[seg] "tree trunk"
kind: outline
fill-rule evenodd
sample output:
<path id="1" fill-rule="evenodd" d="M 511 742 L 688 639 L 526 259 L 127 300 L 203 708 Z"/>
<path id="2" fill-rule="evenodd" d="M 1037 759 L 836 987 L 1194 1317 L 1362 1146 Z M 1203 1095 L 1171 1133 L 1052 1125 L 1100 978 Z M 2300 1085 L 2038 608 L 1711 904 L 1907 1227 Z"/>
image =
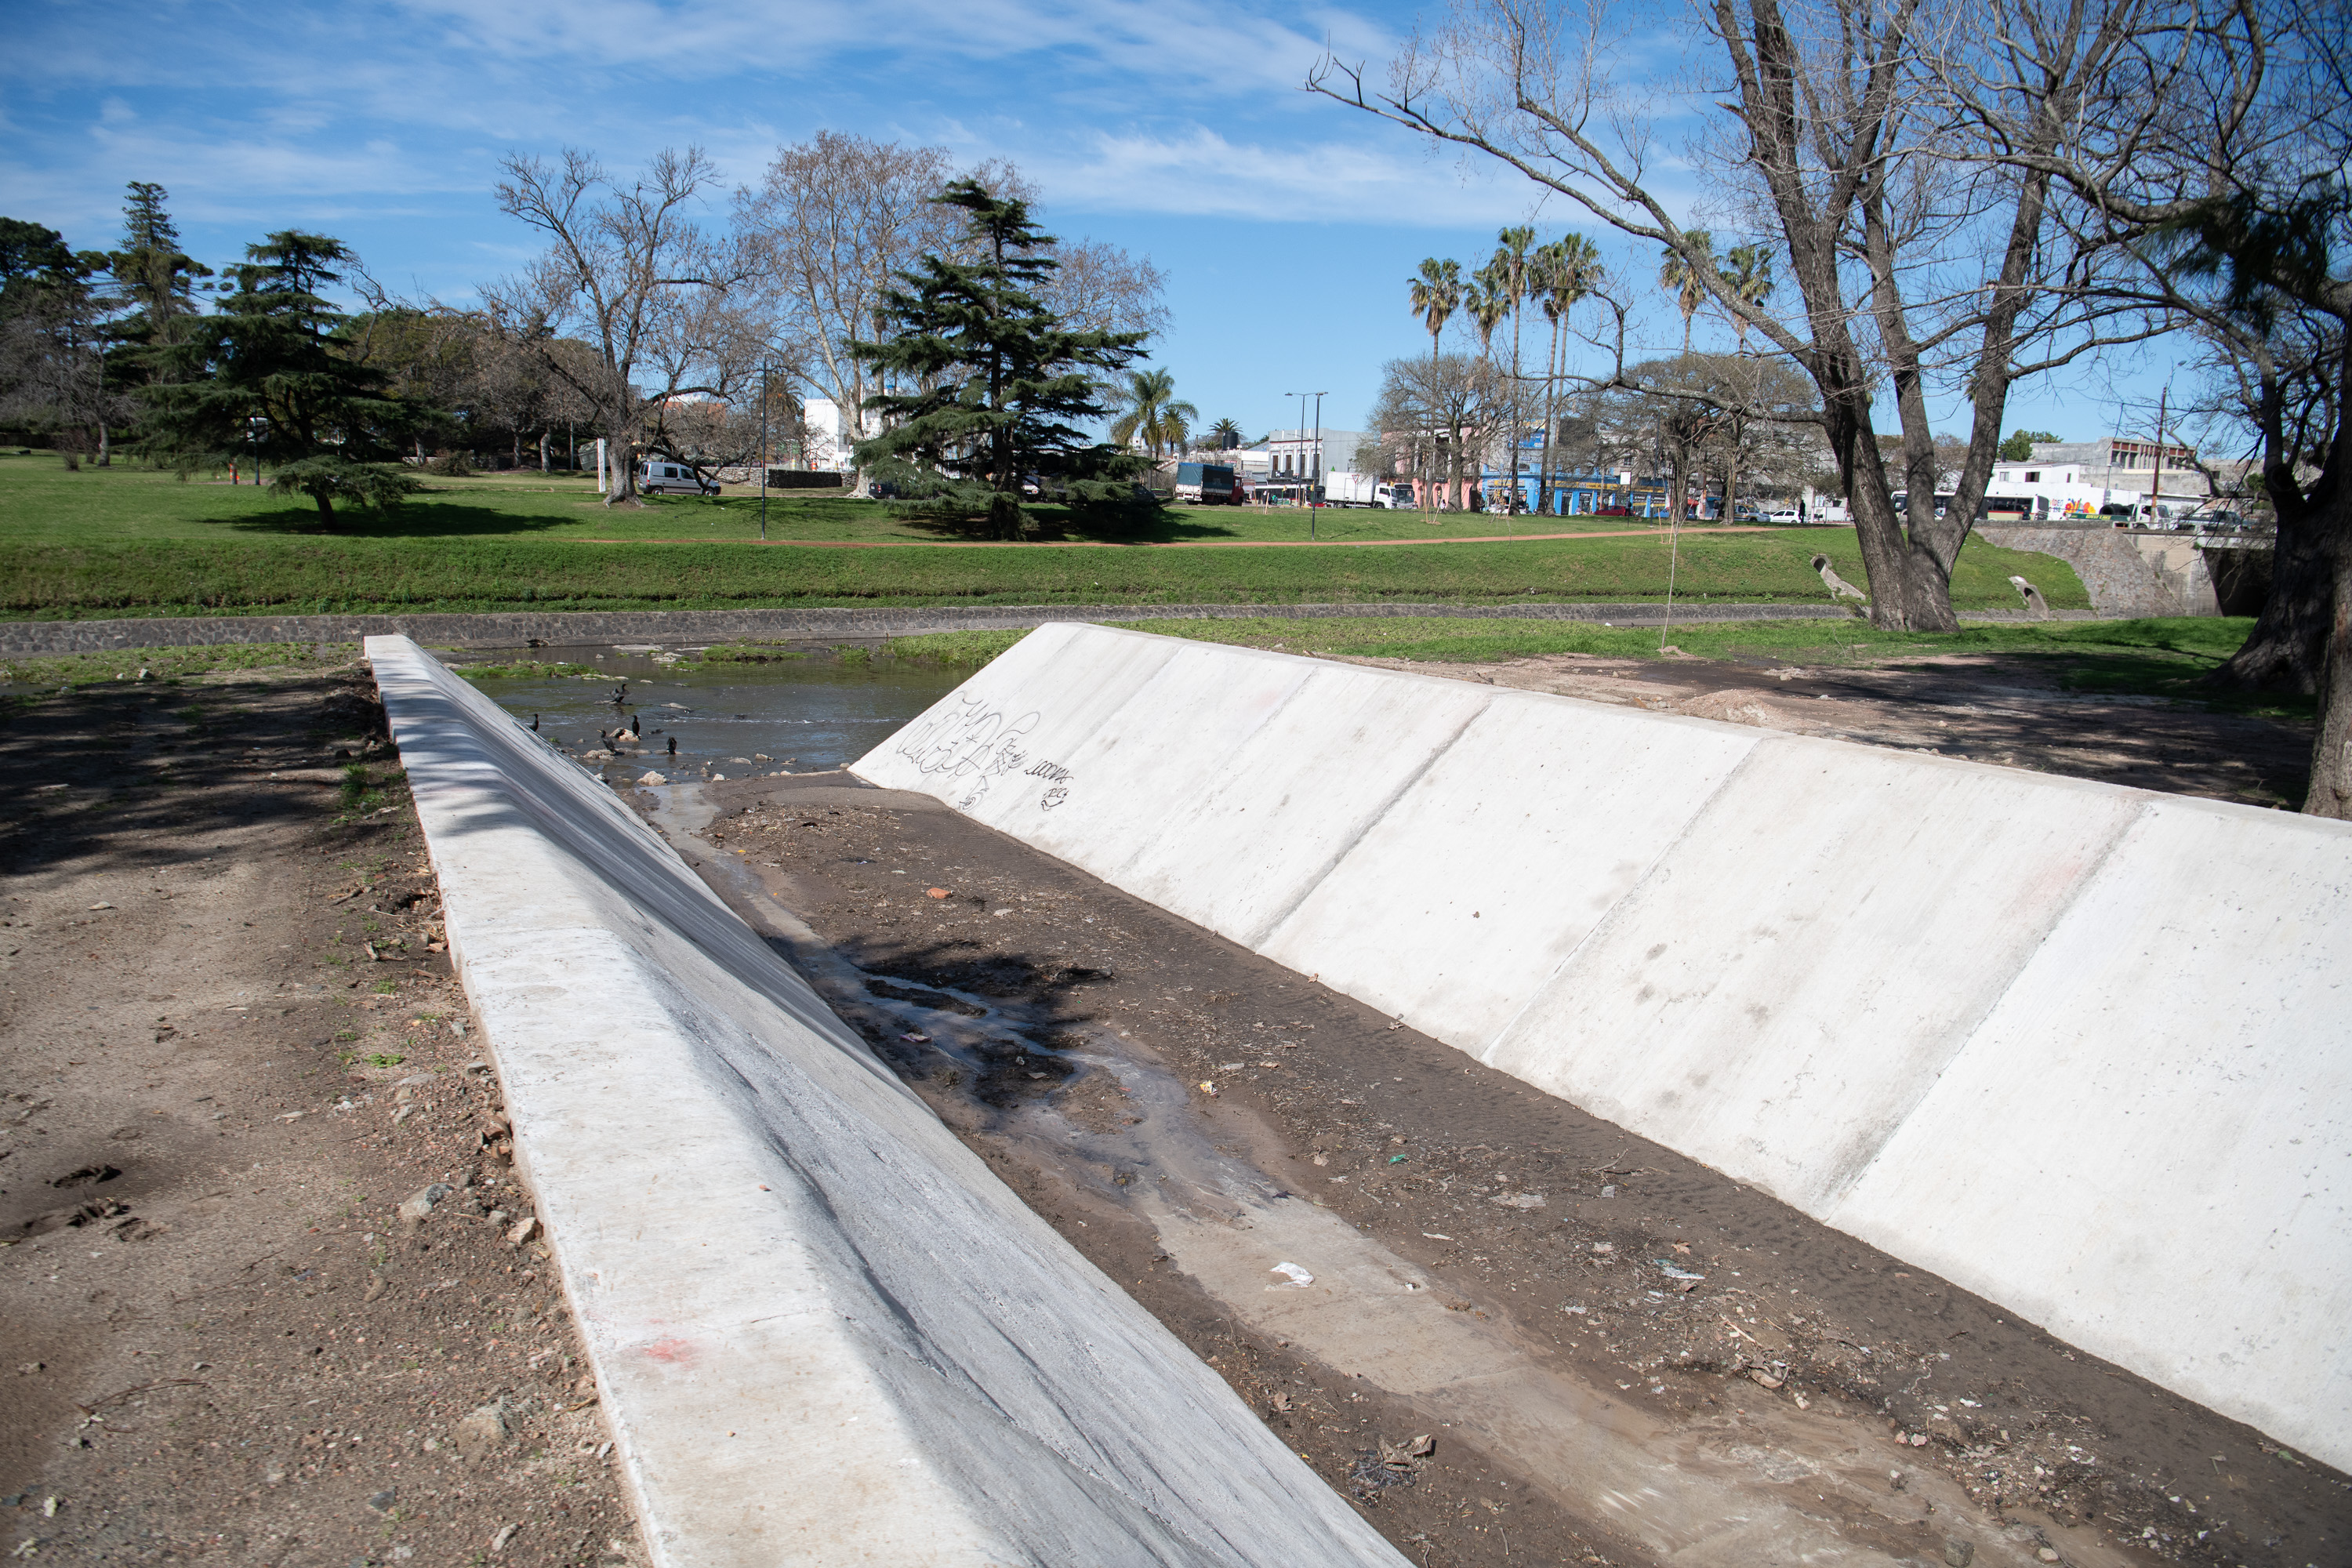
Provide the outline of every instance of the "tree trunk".
<path id="1" fill-rule="evenodd" d="M 615 431 L 608 434 L 607 457 L 609 489 L 604 504 L 609 508 L 624 505 L 640 508 L 643 504 L 637 490 L 633 443 L 625 436 Z"/>
<path id="2" fill-rule="evenodd" d="M 2279 521 L 2273 548 L 2272 583 L 2254 626 L 2242 647 L 2212 675 L 2216 682 L 2246 688 L 2317 693 L 2326 664 L 2337 570 L 2324 533 L 2306 509 L 2292 502 L 2276 508 Z"/>
<path id="3" fill-rule="evenodd" d="M 1557 426 L 1557 385 L 1560 323 L 1556 318 L 1551 323 L 1551 332 L 1548 349 L 1544 399 L 1544 428 L 1537 486 L 1537 508 L 1545 516 L 1552 516 L 1552 447 Z"/>
<path id="4" fill-rule="evenodd" d="M 321 519 L 322 526 L 331 529 L 336 525 L 336 518 L 331 497 L 322 490 L 315 494 L 314 498 Z"/>
<path id="5" fill-rule="evenodd" d="M 102 416 L 97 423 L 98 439 L 96 466 L 102 468 L 110 468 L 110 434 L 106 421 Z"/>
<path id="6" fill-rule="evenodd" d="M 2303 810 L 2305 814 L 2352 822 L 2352 518 L 2347 498 L 2337 497 L 2332 503 L 2334 575 L 2331 613 L 2326 629 L 2325 667 L 2318 692 L 2319 702 L 2309 789 Z"/>
<path id="7" fill-rule="evenodd" d="M 538 447 L 540 464 L 540 471 L 543 474 L 551 473 L 550 437 L 547 432 L 542 432 L 538 440 Z"/>

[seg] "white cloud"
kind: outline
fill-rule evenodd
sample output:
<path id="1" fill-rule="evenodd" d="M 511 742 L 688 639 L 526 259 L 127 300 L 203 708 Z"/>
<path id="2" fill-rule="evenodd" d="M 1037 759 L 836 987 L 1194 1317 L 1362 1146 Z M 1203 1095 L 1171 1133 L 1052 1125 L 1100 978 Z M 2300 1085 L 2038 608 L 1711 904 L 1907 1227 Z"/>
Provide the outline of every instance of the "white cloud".
<path id="1" fill-rule="evenodd" d="M 1328 140 L 1281 145 L 1264 141 L 1237 142 L 1197 122 L 1171 135 L 1140 132 L 1098 134 L 1065 154 L 1047 150 L 1022 157 L 1023 165 L 1056 203 L 1096 211 L 1140 211 L 1279 220 L 1289 218 L 1442 227 L 1520 221 L 1539 205 L 1542 190 L 1513 172 L 1421 154 L 1405 134 L 1367 122 L 1364 141 Z"/>

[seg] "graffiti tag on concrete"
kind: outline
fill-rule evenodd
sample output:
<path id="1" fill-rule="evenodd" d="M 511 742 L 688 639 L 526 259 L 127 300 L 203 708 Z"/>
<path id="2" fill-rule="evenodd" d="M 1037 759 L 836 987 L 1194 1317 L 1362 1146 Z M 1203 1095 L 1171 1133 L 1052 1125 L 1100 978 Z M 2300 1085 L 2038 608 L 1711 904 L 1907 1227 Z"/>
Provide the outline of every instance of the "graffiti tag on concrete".
<path id="1" fill-rule="evenodd" d="M 1033 710 L 1013 720 L 984 698 L 966 695 L 930 721 L 909 730 L 896 748 L 923 773 L 962 781 L 962 787 L 951 804 L 969 811 L 986 796 L 992 780 L 1014 773 L 1032 760 L 1021 742 L 1040 723 L 1041 714 Z M 1045 805 L 1050 808 L 1066 796 L 1067 770 L 1040 762 L 1026 771 L 1052 784 Z"/>

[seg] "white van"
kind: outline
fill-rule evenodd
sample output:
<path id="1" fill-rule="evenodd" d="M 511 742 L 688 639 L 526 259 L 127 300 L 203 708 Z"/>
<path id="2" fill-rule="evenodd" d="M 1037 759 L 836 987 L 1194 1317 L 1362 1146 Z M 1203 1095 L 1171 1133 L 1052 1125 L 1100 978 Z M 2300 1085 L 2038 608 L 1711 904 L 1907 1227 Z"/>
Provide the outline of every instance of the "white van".
<path id="1" fill-rule="evenodd" d="M 681 493 L 702 495 L 718 493 L 718 486 L 698 478 L 694 468 L 685 464 L 656 460 L 640 464 L 637 489 L 644 494 Z"/>

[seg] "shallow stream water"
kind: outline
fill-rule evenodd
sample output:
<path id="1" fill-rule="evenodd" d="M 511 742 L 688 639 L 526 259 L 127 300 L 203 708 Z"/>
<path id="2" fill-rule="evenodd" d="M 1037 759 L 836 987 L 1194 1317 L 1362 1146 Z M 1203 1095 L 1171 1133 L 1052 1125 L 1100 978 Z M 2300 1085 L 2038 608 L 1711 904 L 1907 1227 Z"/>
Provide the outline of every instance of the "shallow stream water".
<path id="1" fill-rule="evenodd" d="M 937 700 L 970 672 L 876 656 L 818 650 L 762 663 L 700 663 L 687 656 L 639 645 L 472 650 L 447 660 L 456 669 L 482 665 L 511 668 L 530 662 L 587 666 L 593 674 L 476 677 L 478 690 L 576 755 L 600 747 L 602 736 L 634 716 L 643 728 L 629 758 L 647 768 L 741 776 L 752 773 L 830 771 L 853 762 Z"/>

